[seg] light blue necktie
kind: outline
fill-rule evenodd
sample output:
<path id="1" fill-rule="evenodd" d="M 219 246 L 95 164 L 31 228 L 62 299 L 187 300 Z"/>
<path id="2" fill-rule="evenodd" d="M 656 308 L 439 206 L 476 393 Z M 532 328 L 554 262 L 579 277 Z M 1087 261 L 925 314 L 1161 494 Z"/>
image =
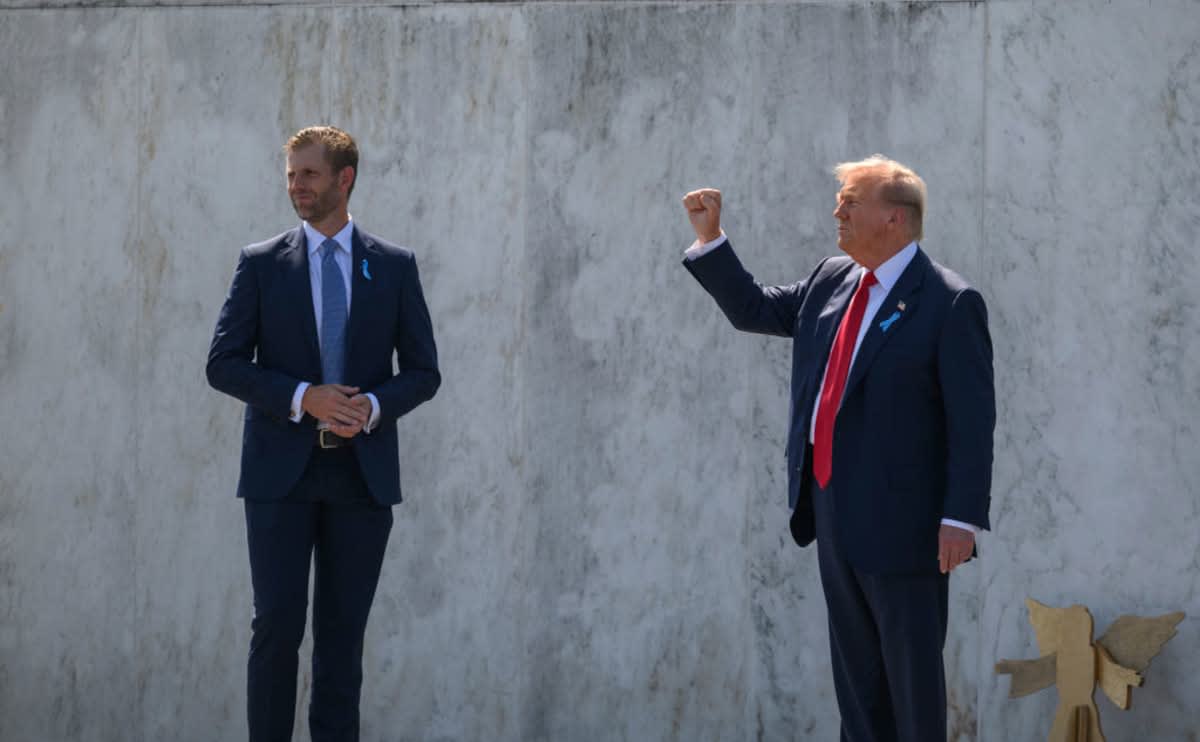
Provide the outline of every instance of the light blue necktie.
<path id="1" fill-rule="evenodd" d="M 326 239 L 320 246 L 322 264 L 321 279 L 322 303 L 321 332 L 321 357 L 323 377 L 323 384 L 344 383 L 345 332 L 348 312 L 346 293 L 342 273 L 335 258 L 339 245 L 332 239 Z"/>

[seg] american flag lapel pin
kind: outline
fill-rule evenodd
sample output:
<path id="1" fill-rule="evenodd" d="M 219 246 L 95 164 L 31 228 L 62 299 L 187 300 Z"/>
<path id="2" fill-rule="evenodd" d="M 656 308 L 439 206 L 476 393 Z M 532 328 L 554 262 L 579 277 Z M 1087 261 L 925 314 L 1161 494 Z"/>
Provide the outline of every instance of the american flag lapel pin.
<path id="1" fill-rule="evenodd" d="M 902 312 L 905 311 L 906 307 L 906 303 L 902 300 L 900 300 L 897 305 L 897 309 Z"/>

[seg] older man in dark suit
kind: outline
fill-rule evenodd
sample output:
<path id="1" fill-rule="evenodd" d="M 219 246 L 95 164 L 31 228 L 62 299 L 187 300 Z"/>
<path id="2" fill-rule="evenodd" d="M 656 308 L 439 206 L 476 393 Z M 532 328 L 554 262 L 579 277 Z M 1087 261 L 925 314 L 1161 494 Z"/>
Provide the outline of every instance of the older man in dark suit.
<path id="1" fill-rule="evenodd" d="M 834 168 L 841 187 L 837 197 L 838 245 L 847 255 L 823 259 L 807 279 L 784 286 L 760 286 L 743 267 L 720 226 L 721 193 L 711 188 L 688 193 L 683 200 L 698 240 L 686 251 L 685 264 L 737 329 L 792 338 L 793 345 L 787 454 L 791 533 L 801 547 L 816 540 L 822 585 L 826 598 L 835 689 L 841 713 L 842 742 L 928 742 L 946 739 L 946 697 L 942 652 L 946 635 L 948 574 L 973 555 L 976 531 L 988 527 L 995 408 L 991 347 L 984 299 L 963 278 L 934 262 L 920 249 L 926 185 L 910 168 L 878 155 Z"/>
<path id="2" fill-rule="evenodd" d="M 401 500 L 396 420 L 433 396 L 440 383 L 435 343 L 413 253 L 358 229 L 346 209 L 358 171 L 358 146 L 340 129 L 324 126 L 301 129 L 286 142 L 287 190 L 302 225 L 243 249 L 212 340 L 206 372 L 211 386 L 246 402 L 239 496 L 244 499 L 254 604 L 248 671 L 248 716 L 251 742 L 284 742 L 291 739 L 296 699 L 298 650 L 305 631 L 310 564 L 314 562 L 312 689 L 309 720 L 313 742 L 358 741 L 363 639 L 393 519 L 390 507 Z"/>

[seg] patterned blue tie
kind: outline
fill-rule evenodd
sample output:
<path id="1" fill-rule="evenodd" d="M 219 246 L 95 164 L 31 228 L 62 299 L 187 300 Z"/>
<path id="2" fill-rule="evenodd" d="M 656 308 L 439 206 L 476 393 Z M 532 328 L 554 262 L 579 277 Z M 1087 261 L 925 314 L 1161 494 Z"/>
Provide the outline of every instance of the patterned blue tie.
<path id="1" fill-rule="evenodd" d="M 323 384 L 344 383 L 345 330 L 348 312 L 345 287 L 342 273 L 335 258 L 339 245 L 332 239 L 327 239 L 321 244 L 322 262 L 321 280 L 322 286 L 321 353 Z"/>

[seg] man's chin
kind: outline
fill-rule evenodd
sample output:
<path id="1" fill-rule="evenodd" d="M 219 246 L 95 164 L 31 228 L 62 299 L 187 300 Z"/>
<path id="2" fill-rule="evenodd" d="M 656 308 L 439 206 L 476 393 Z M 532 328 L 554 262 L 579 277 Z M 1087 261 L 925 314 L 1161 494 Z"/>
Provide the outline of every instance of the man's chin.
<path id="1" fill-rule="evenodd" d="M 848 257 L 849 257 L 857 263 L 859 263 L 859 257 L 855 248 L 855 246 L 851 241 L 839 239 L 838 244 L 839 249 Z"/>
<path id="2" fill-rule="evenodd" d="M 297 215 L 303 220 L 311 223 L 315 220 L 319 220 L 323 216 L 311 207 L 302 206 L 294 204 L 294 209 Z"/>

